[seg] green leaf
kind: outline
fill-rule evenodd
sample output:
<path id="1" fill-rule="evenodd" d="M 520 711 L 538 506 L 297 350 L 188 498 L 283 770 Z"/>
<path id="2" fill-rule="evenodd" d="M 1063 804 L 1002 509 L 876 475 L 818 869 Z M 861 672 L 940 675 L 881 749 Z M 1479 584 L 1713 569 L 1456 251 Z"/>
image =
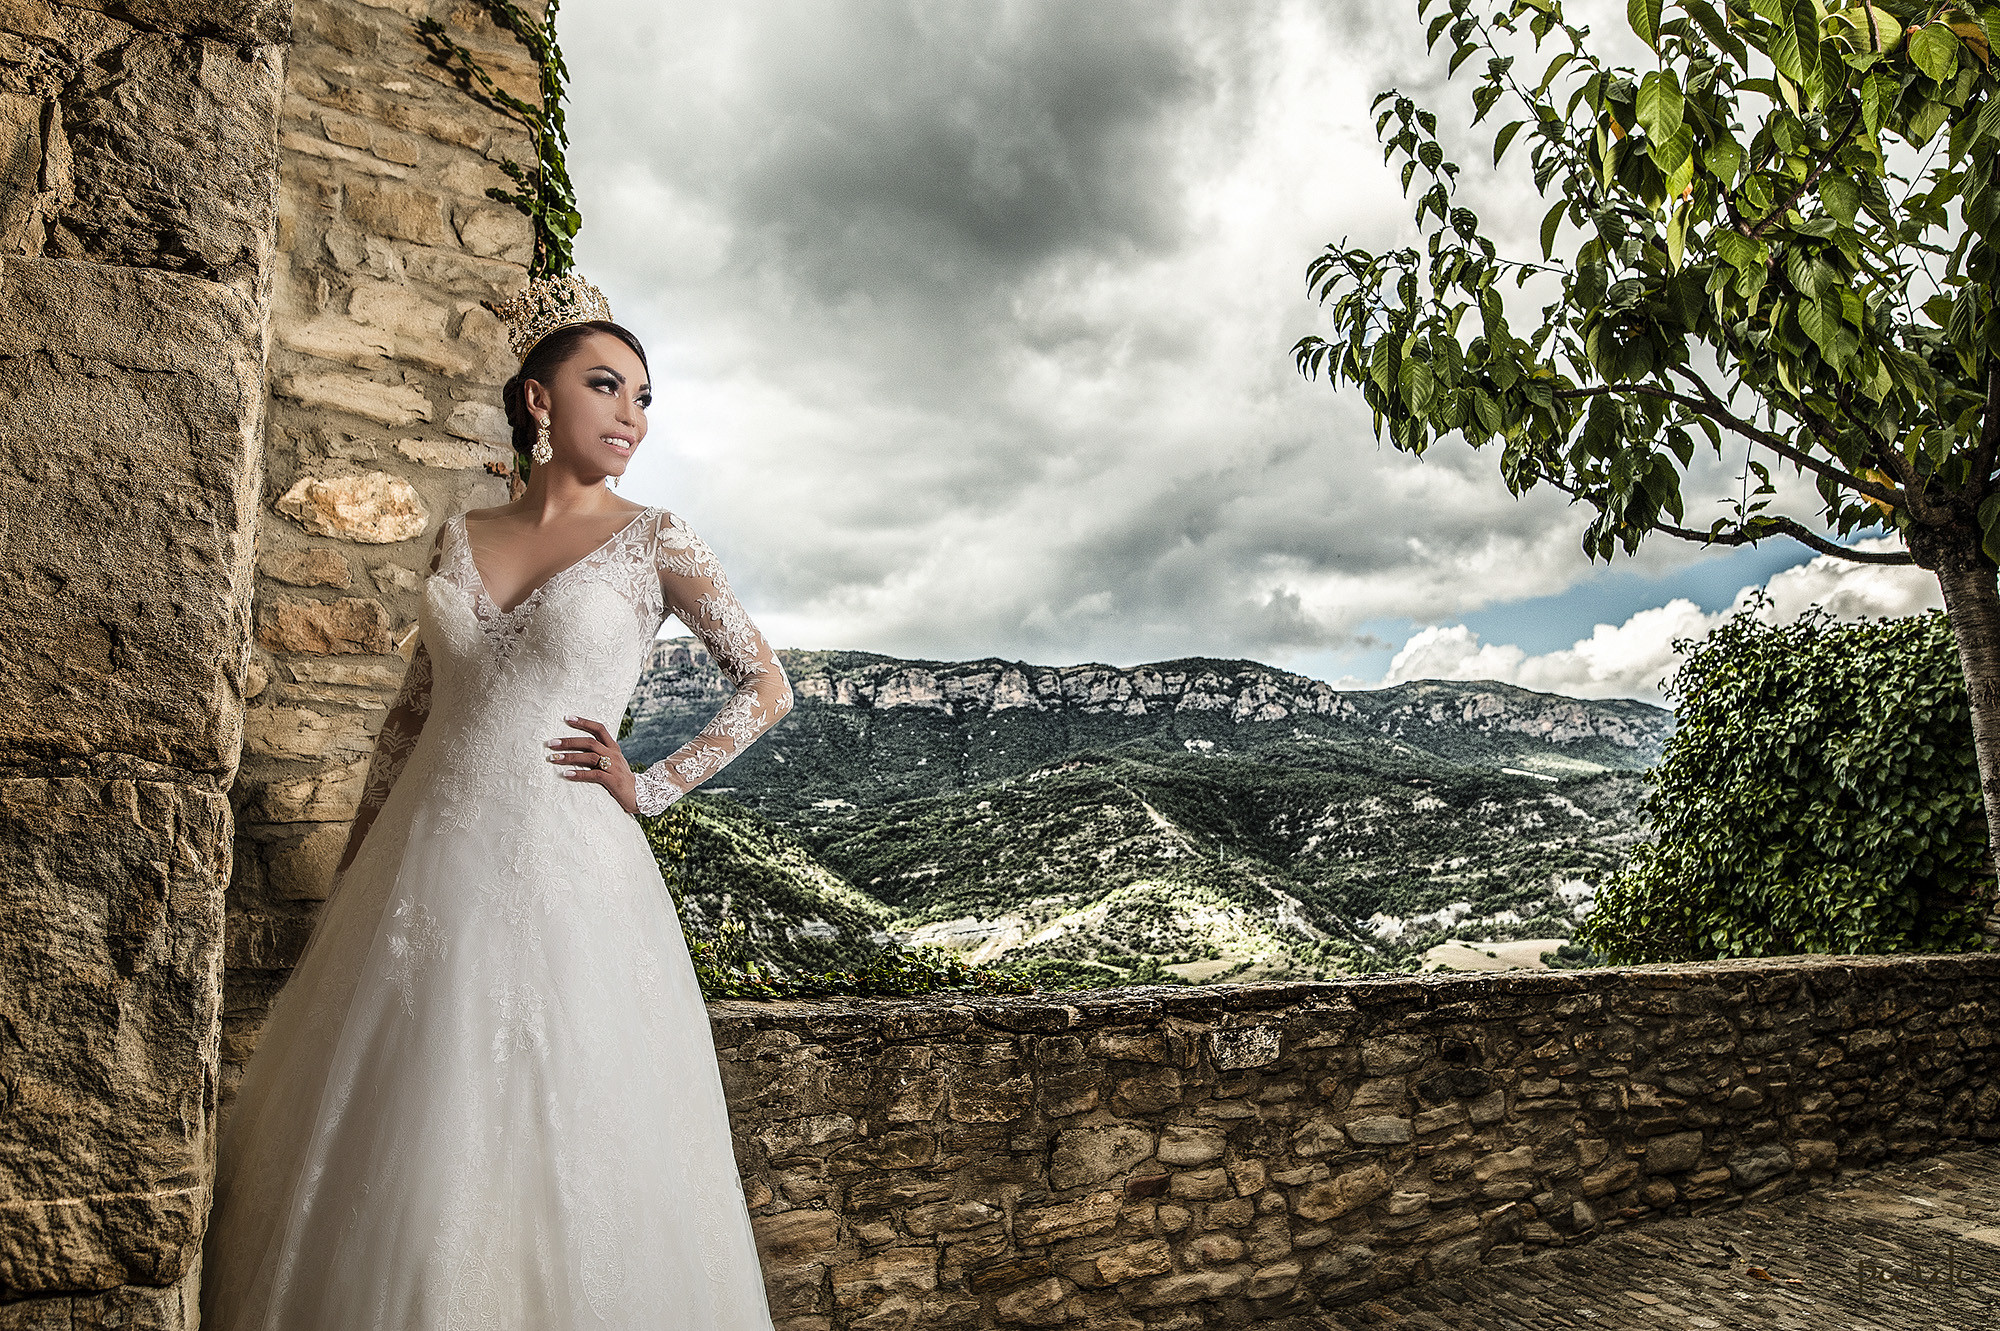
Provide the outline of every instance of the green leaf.
<path id="1" fill-rule="evenodd" d="M 1628 18 L 1634 32 L 1651 48 L 1657 48 L 1658 34 L 1662 16 L 1662 0 L 1628 0 Z"/>
<path id="2" fill-rule="evenodd" d="M 1569 206 L 1567 201 L 1559 201 L 1548 212 L 1541 223 L 1540 236 L 1544 260 L 1553 258 L 1554 245 L 1564 216 Z"/>
<path id="3" fill-rule="evenodd" d="M 1740 270 L 1762 269 L 1765 262 L 1764 247 L 1761 243 L 1733 230 L 1718 230 L 1715 242 L 1717 253 L 1725 262 Z"/>
<path id="4" fill-rule="evenodd" d="M 1641 81 L 1636 100 L 1636 116 L 1639 124 L 1653 140 L 1666 140 L 1678 135 L 1684 120 L 1684 94 L 1671 70 L 1655 70 L 1647 73 Z"/>
<path id="5" fill-rule="evenodd" d="M 1721 139 L 1709 144 L 1703 151 L 1703 165 L 1708 172 L 1726 185 L 1732 183 L 1745 161 L 1744 149 L 1732 139 Z"/>
<path id="6" fill-rule="evenodd" d="M 1950 108 L 1944 101 L 1935 99 L 1926 101 L 1908 120 L 1905 127 L 1907 136 L 1912 145 L 1919 148 L 1924 147 L 1944 123 L 1949 114 Z"/>
<path id="7" fill-rule="evenodd" d="M 1819 186 L 1820 198 L 1828 213 L 1837 218 L 1844 227 L 1853 228 L 1860 201 L 1860 191 L 1853 178 L 1829 170 L 1821 179 Z"/>
<path id="8" fill-rule="evenodd" d="M 1681 267 L 1690 207 L 1686 202 L 1675 210 L 1666 230 L 1665 238 L 1671 271 L 1678 272 Z"/>
<path id="9" fill-rule="evenodd" d="M 1840 355 L 1839 329 L 1841 320 L 1841 301 L 1837 289 L 1813 294 L 1801 293 L 1794 308 L 1801 329 L 1813 342 L 1827 361 L 1837 365 L 1845 358 Z"/>
<path id="10" fill-rule="evenodd" d="M 1497 168 L 1511 143 L 1525 122 L 1515 121 L 1503 126 L 1496 136 L 1494 150 L 1494 163 Z"/>
<path id="11" fill-rule="evenodd" d="M 1909 53 L 1912 60 L 1925 74 L 1940 84 L 1950 81 L 1957 76 L 1959 39 L 1945 23 L 1933 22 L 1923 26 L 1909 41 Z"/>

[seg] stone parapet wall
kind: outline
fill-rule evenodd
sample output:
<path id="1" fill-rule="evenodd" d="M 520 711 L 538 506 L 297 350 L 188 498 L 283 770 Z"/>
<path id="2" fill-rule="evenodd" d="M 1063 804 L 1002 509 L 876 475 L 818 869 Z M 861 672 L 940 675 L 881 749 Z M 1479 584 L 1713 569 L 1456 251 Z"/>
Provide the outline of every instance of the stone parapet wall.
<path id="1" fill-rule="evenodd" d="M 716 1004 L 710 1009 L 774 1315 L 781 1331 L 1069 1325 L 1124 1330 L 1283 1323 L 1439 1273 L 1578 1242 L 1654 1215 L 1703 1214 L 1831 1180 L 1841 1170 L 2000 1137 L 2000 955 L 1935 958 L 1826 958 L 1611 970 L 1113 991 L 1043 997 Z"/>
<path id="2" fill-rule="evenodd" d="M 268 450 L 242 773 L 233 795 L 237 820 L 236 873 L 230 889 L 224 1105 L 273 994 L 303 946 L 342 852 L 379 725 L 413 650 L 418 591 L 437 527 L 454 512 L 504 501 L 511 450 L 498 388 L 516 369 L 500 324 L 479 302 L 511 295 L 524 285 L 532 238 L 524 216 L 484 192 L 507 184 L 499 159 L 533 160 L 528 140 L 496 112 L 470 98 L 427 58 L 413 20 L 435 15 L 516 95 L 536 97 L 536 74 L 520 47 L 473 6 L 415 0 L 298 0 L 278 137 L 282 205 L 274 271 Z"/>
<path id="3" fill-rule="evenodd" d="M 0 1326 L 191 1326 L 216 1120 L 224 887 L 230 868 L 231 818 L 226 792 L 237 769 L 264 421 L 267 315 L 278 213 L 277 134 L 290 6 L 280 0 L 107 3 L 0 2 L 0 569 L 0 922 Z"/>

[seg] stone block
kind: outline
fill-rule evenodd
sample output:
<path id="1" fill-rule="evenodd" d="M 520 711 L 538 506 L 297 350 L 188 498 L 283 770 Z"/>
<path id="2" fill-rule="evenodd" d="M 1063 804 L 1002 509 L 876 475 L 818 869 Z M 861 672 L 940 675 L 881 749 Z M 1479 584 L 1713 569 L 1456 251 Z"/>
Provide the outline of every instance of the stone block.
<path id="1" fill-rule="evenodd" d="M 919 1294 L 933 1290 L 937 1287 L 937 1258 L 935 1249 L 927 1247 L 893 1248 L 856 1261 L 835 1266 L 829 1271 L 835 1304 L 849 1310 L 877 1302 L 886 1296 Z"/>
<path id="2" fill-rule="evenodd" d="M 781 1211 L 776 1215 L 757 1215 L 750 1220 L 750 1227 L 756 1231 L 756 1250 L 763 1260 L 781 1266 L 830 1258 L 840 1238 L 840 1216 L 832 1211 Z"/>
<path id="3" fill-rule="evenodd" d="M 108 752 L 226 778 L 235 768 L 240 731 L 239 684 L 246 642 L 264 390 L 259 309 L 232 287 L 154 270 L 11 256 L 0 282 L 0 439 L 0 494 L 11 557 L 0 570 L 0 635 L 11 645 L 0 668 L 0 750 L 26 759 L 63 761 Z"/>
<path id="4" fill-rule="evenodd" d="M 266 861 L 266 880 L 270 896 L 276 900 L 323 901 L 330 895 L 335 871 L 348 839 L 350 829 L 344 824 L 317 828 L 290 844 L 269 847 Z"/>
<path id="5" fill-rule="evenodd" d="M 506 468 L 513 463 L 512 447 L 505 442 L 491 443 L 462 439 L 443 440 L 407 438 L 398 440 L 393 445 L 395 451 L 409 460 L 425 466 L 449 469 L 487 471 L 493 468 Z"/>
<path id="6" fill-rule="evenodd" d="M 533 257 L 533 230 L 526 216 L 511 207 L 460 205 L 454 211 L 455 228 L 460 242 L 472 254 L 511 263 L 527 264 Z"/>
<path id="7" fill-rule="evenodd" d="M 502 408 L 498 404 L 468 400 L 456 405 L 445 423 L 446 432 L 460 438 L 506 447 L 511 458 L 512 429 Z"/>
<path id="8" fill-rule="evenodd" d="M 1638 1165 L 1634 1162 L 1627 1161 L 1599 1173 L 1585 1176 L 1581 1184 L 1581 1191 L 1586 1198 L 1596 1198 L 1628 1187 L 1637 1180 L 1639 1173 Z"/>
<path id="9" fill-rule="evenodd" d="M 1344 1173 L 1326 1181 L 1304 1187 L 1293 1205 L 1294 1213 L 1306 1220 L 1324 1220 L 1336 1218 L 1388 1194 L 1391 1187 L 1389 1177 L 1380 1166 L 1370 1165 Z"/>
<path id="10" fill-rule="evenodd" d="M 1252 1272 L 1241 1266 L 1227 1268 L 1162 1276 L 1121 1294 L 1126 1303 L 1139 1307 L 1155 1307 L 1223 1298 L 1239 1292 L 1247 1285 Z"/>
<path id="11" fill-rule="evenodd" d="M 258 642 L 270 651 L 320 655 L 339 654 L 382 655 L 393 650 L 388 614 L 378 601 L 360 598 L 342 598 L 333 602 L 279 597 L 264 603 L 259 612 Z"/>
<path id="12" fill-rule="evenodd" d="M 1346 1133 L 1355 1143 L 1365 1145 L 1400 1144 L 1412 1141 L 1412 1125 L 1409 1119 L 1385 1116 L 1376 1116 L 1357 1120 L 1346 1125 Z"/>
<path id="13" fill-rule="evenodd" d="M 1180 1125 L 1171 1125 L 1163 1129 L 1155 1154 L 1162 1163 L 1179 1166 L 1192 1166 L 1218 1159 L 1224 1152 L 1224 1140 L 1217 1132 L 1203 1128 Z"/>
<path id="14" fill-rule="evenodd" d="M 373 750 L 373 733 L 366 716 L 355 713 L 325 715 L 305 707 L 261 706 L 250 708 L 244 718 L 244 746 L 246 751 L 270 757 L 312 760 L 364 760 Z"/>
<path id="15" fill-rule="evenodd" d="M 394 333 L 397 337 L 426 341 L 442 341 L 446 335 L 446 326 L 453 311 L 425 297 L 406 283 L 363 282 L 356 285 L 349 296 L 348 313 L 354 320 Z"/>
<path id="16" fill-rule="evenodd" d="M 1686 1172 L 1700 1162 L 1705 1148 L 1705 1135 L 1697 1130 L 1653 1137 L 1647 1140 L 1645 1150 L 1645 1167 L 1648 1174 L 1664 1174 Z"/>
<path id="17" fill-rule="evenodd" d="M 1729 1159 L 1729 1168 L 1738 1186 L 1748 1188 L 1792 1171 L 1794 1164 L 1792 1156 L 1781 1143 L 1769 1142 L 1736 1153 Z"/>
<path id="18" fill-rule="evenodd" d="M 1205 1233 L 1192 1238 L 1183 1248 L 1188 1261 L 1199 1265 L 1208 1266 L 1236 1261 L 1244 1255 L 1245 1244 L 1234 1235 L 1219 1233 Z"/>
<path id="19" fill-rule="evenodd" d="M 230 812 L 222 795 L 159 782 L 62 778 L 0 780 L 0 981 L 0 1022 L 8 1032 L 5 1065 L 7 1110 L 0 1123 L 0 1284 L 13 1296 L 40 1291 L 104 1290 L 127 1283 L 172 1284 L 196 1264 L 206 1213 L 208 1160 L 219 1052 L 214 1038 L 221 1016 L 222 896 L 230 861 Z"/>
<path id="20" fill-rule="evenodd" d="M 379 329 L 370 328 L 350 319 L 329 317 L 305 320 L 279 320 L 275 332 L 276 340 L 285 347 L 320 359 L 369 368 L 395 353 L 395 339 Z"/>
<path id="21" fill-rule="evenodd" d="M 1065 1131 L 1057 1134 L 1049 1163 L 1049 1184 L 1059 1190 L 1087 1186 L 1116 1178 L 1153 1155 L 1155 1139 L 1151 1132 L 1137 1125 L 1118 1124 L 1109 1126 Z"/>
<path id="22" fill-rule="evenodd" d="M 1275 1026 L 1248 1026 L 1236 1028 L 1219 1029 L 1210 1033 L 1211 1055 L 1218 1069 L 1235 1070 L 1266 1066 L 1276 1061 L 1281 1055 L 1281 1033 Z"/>
<path id="23" fill-rule="evenodd" d="M 69 187 L 50 217 L 49 252 L 119 266 L 162 268 L 254 288 L 272 257 L 277 211 L 276 138 L 282 79 L 279 48 L 143 31 L 94 62 L 113 76 L 77 86 L 61 100 L 61 132 L 69 165 Z"/>
<path id="24" fill-rule="evenodd" d="M 361 376 L 331 373 L 297 373 L 280 378 L 277 390 L 281 395 L 318 410 L 347 413 L 393 427 L 407 426 L 432 420 L 432 405 L 421 389 L 406 384 L 387 384 Z"/>
<path id="25" fill-rule="evenodd" d="M 302 550 L 274 550 L 263 553 L 259 560 L 259 571 L 265 576 L 292 586 L 326 586 L 344 589 L 351 585 L 351 571 L 345 556 L 338 551 L 321 548 Z"/>
<path id="26" fill-rule="evenodd" d="M 237 782 L 233 792 L 241 819 L 246 823 L 349 822 L 355 813 L 365 780 L 368 757 L 359 757 L 348 762 L 322 767 L 304 776 L 249 774 Z"/>
<path id="27" fill-rule="evenodd" d="M 1163 1241 L 1156 1239 L 1122 1247 L 1096 1256 L 1094 1265 L 1097 1277 L 1101 1283 L 1113 1285 L 1141 1277 L 1165 1273 L 1171 1269 L 1171 1257 L 1168 1245 Z"/>
<path id="28" fill-rule="evenodd" d="M 1391 1035 L 1363 1041 L 1361 1048 L 1363 1068 L 1370 1077 L 1377 1077 L 1409 1072 L 1419 1067 L 1429 1053 L 1431 1043 L 1427 1038 L 1413 1035 Z"/>
<path id="29" fill-rule="evenodd" d="M 395 543 L 420 537 L 428 524 L 428 509 L 410 483 L 380 471 L 326 478 L 299 479 L 276 503 L 276 508 L 311 533 L 370 544 Z"/>
<path id="30" fill-rule="evenodd" d="M 1011 1290 L 994 1301 L 994 1317 L 1002 1323 L 1028 1325 L 1055 1325 L 1071 1319 L 1064 1305 L 1075 1286 L 1059 1277 L 1051 1276 Z"/>
<path id="31" fill-rule="evenodd" d="M 1117 1193 L 1108 1191 L 1088 1195 L 1076 1200 L 1023 1209 L 1015 1216 L 1013 1230 L 1017 1240 L 1051 1240 L 1109 1232 L 1116 1223 L 1123 1203 Z"/>
<path id="32" fill-rule="evenodd" d="M 1229 1196 L 1234 1192 L 1225 1169 L 1216 1168 L 1174 1174 L 1169 1181 L 1168 1189 L 1169 1195 L 1184 1200 L 1212 1200 Z"/>
<path id="33" fill-rule="evenodd" d="M 354 181 L 345 185 L 343 210 L 347 218 L 363 230 L 381 236 L 428 246 L 444 244 L 450 236 L 441 202 L 436 195 L 425 189 L 387 181 Z"/>
<path id="34" fill-rule="evenodd" d="M 1473 1165 L 1473 1176 L 1480 1181 L 1485 1182 L 1498 1176 L 1532 1171 L 1534 1164 L 1534 1155 L 1532 1147 L 1523 1146 L 1505 1151 L 1493 1151 L 1481 1156 Z"/>
<path id="35" fill-rule="evenodd" d="M 36 215 L 43 164 L 42 120 L 46 103 L 42 97 L 0 91 L 0 248 L 0 252 L 15 253 L 33 250 L 34 244 L 28 233 Z"/>
<path id="36" fill-rule="evenodd" d="M 144 30 L 180 34 L 201 34 L 237 43 L 284 43 L 293 36 L 291 0 L 74 0 L 74 8 L 111 14 Z"/>

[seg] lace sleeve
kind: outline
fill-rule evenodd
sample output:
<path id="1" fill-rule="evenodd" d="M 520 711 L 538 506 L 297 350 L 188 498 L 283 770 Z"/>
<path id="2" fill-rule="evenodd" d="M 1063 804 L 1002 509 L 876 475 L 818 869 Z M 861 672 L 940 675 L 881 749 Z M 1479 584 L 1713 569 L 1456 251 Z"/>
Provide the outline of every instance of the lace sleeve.
<path id="1" fill-rule="evenodd" d="M 399 691 L 380 728 L 345 851 L 336 872 L 343 872 L 352 863 L 375 817 L 388 798 L 419 737 L 431 705 L 432 663 L 420 639 L 402 679 Z M 441 528 L 432 553 L 430 571 L 437 571 L 443 533 Z"/>
<path id="2" fill-rule="evenodd" d="M 657 815 L 699 783 L 711 777 L 790 710 L 794 697 L 785 671 L 770 646 L 731 591 L 714 553 L 680 518 L 669 515 L 658 530 L 655 558 L 667 606 L 705 645 L 711 658 L 736 690 L 695 738 L 635 778 L 640 813 Z"/>

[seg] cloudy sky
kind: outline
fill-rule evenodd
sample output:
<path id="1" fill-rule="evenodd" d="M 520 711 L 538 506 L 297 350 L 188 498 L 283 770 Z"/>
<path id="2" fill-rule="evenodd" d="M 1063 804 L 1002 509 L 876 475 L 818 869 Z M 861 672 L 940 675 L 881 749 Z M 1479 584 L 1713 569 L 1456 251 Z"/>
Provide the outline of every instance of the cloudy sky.
<path id="1" fill-rule="evenodd" d="M 1768 582 L 1784 607 L 1831 597 L 1848 613 L 1906 613 L 1938 602 L 1927 574 L 1815 562 L 1795 544 L 1714 554 L 1658 537 L 1636 558 L 1592 566 L 1577 547 L 1586 516 L 1552 493 L 1512 499 L 1493 457 L 1452 441 L 1418 461 L 1375 441 L 1361 399 L 1299 378 L 1288 349 L 1324 323 L 1304 293 L 1304 265 L 1332 239 L 1380 249 L 1411 241 L 1406 204 L 1374 141 L 1368 102 L 1395 85 L 1462 125 L 1471 80 L 1445 85 L 1403 5 L 1352 0 L 1064 0 L 1054 3 L 916 0 L 596 0 L 564 9 L 561 34 L 572 70 L 571 160 L 585 218 L 578 263 L 648 346 L 656 394 L 650 433 L 622 493 L 683 512 L 719 552 L 751 613 L 779 645 L 931 656 L 1130 663 L 1184 655 L 1246 656 L 1350 684 L 1424 677 L 1499 678 L 1581 695 L 1656 697 L 1675 639 L 1701 632 L 1749 586 Z M 1469 168 L 1461 196 L 1525 257 L 1542 207 L 1527 183 Z M 1690 520 L 1737 484 L 1741 454 L 1699 468 Z M 1595 25 L 1623 32 L 1622 4 Z"/>

